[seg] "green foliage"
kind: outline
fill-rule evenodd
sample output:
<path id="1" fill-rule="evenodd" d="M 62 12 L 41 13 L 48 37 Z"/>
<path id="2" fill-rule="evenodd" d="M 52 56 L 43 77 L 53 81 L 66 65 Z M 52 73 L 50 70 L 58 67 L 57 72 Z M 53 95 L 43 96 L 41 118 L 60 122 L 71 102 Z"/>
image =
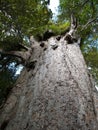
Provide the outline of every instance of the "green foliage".
<path id="1" fill-rule="evenodd" d="M 16 80 L 16 77 L 14 77 L 15 71 L 15 67 L 11 67 L 10 69 L 7 65 L 7 67 L 1 71 L 0 72 L 0 106 L 4 100 L 5 101 L 11 89 L 13 84 Z"/>
<path id="2" fill-rule="evenodd" d="M 4 43 L 5 45 L 6 40 L 9 39 L 7 45 L 7 47 L 9 43 L 10 45 L 10 37 L 12 40 L 17 38 L 18 41 L 18 38 L 22 40 L 24 36 L 28 36 L 28 37 L 33 34 L 28 30 L 32 29 L 32 32 L 35 31 L 33 32 L 37 31 L 38 28 L 47 24 L 52 15 L 51 11 L 47 8 L 47 2 L 44 0 L 16 0 L 1 0 L 0 3 L 0 41 L 1 39 L 0 44 Z"/>
<path id="3" fill-rule="evenodd" d="M 86 61 L 88 65 L 88 66 L 98 68 L 98 50 L 94 47 L 88 47 L 86 52 L 83 53 L 85 57 Z"/>
<path id="4" fill-rule="evenodd" d="M 0 47 L 5 51 L 9 51 L 18 49 L 17 46 L 18 48 L 18 43 L 21 43 L 22 41 L 22 39 L 21 38 L 17 36 L 17 37 L 12 36 L 8 36 L 4 39 L 2 39 L 4 40 L 0 42 Z"/>
<path id="5" fill-rule="evenodd" d="M 65 20 L 70 18 L 70 16 L 72 13 L 78 18 L 79 22 L 79 24 L 85 23 L 88 19 L 94 17 L 92 16 L 96 16 L 98 10 L 97 6 L 98 8 L 98 4 L 97 0 L 87 0 L 89 1 L 81 0 L 70 0 L 70 2 L 67 0 L 60 0 L 60 4 L 59 8 L 60 14 L 59 16 L 61 20 Z"/>
<path id="6" fill-rule="evenodd" d="M 91 72 L 94 78 L 97 85 L 98 85 L 98 39 L 94 33 L 94 36 L 91 35 L 88 41 L 88 37 L 87 39 L 85 39 L 84 43 L 81 48 L 82 50 L 82 52 L 83 54 L 88 67 L 89 69 L 90 67 L 90 72 Z"/>
<path id="7" fill-rule="evenodd" d="M 85 48 L 87 50 L 83 51 L 83 54 L 85 58 L 86 62 L 88 66 L 89 69 L 90 67 L 90 71 L 95 79 L 95 80 L 98 86 L 98 49 L 95 47 L 91 47 L 89 44 L 89 47 L 87 49 Z"/>
<path id="8" fill-rule="evenodd" d="M 56 35 L 59 35 L 65 32 L 70 26 L 70 24 L 68 20 L 67 22 L 60 23 L 62 22 L 54 23 L 49 23 L 48 28 L 49 29 L 53 31 Z"/>
<path id="9" fill-rule="evenodd" d="M 33 37 L 34 35 L 36 39 L 37 39 L 37 41 L 39 36 L 43 37 L 44 33 L 48 30 L 51 30 L 54 34 L 55 35 L 60 35 L 64 33 L 66 32 L 64 31 L 68 31 L 68 30 L 70 26 L 70 25 L 69 21 L 65 22 L 59 22 L 55 23 L 55 22 L 50 20 L 46 26 L 42 26 L 38 28 L 37 27 L 34 32 L 34 29 L 32 32 L 32 29 L 29 30 L 32 35 L 33 33 Z"/>
<path id="10" fill-rule="evenodd" d="M 60 14 L 58 15 L 58 19 L 59 21 L 63 21 L 70 20 L 70 18 L 71 14 L 75 14 L 74 15 L 77 19 L 79 27 L 78 25 L 78 34 L 79 32 L 81 36 L 84 37 L 85 35 L 85 37 L 89 35 L 90 33 L 91 35 L 92 30 L 93 30 L 97 27 L 98 13 L 98 4 L 97 0 L 87 0 L 89 1 L 81 0 L 70 0 L 70 2 L 67 0 L 60 0 L 60 4 L 59 8 Z M 94 23 L 90 24 L 89 25 L 91 26 L 86 26 L 83 31 L 84 24 L 85 26 L 88 22 L 89 21 L 94 20 L 92 19 L 96 18 L 96 21 Z"/>

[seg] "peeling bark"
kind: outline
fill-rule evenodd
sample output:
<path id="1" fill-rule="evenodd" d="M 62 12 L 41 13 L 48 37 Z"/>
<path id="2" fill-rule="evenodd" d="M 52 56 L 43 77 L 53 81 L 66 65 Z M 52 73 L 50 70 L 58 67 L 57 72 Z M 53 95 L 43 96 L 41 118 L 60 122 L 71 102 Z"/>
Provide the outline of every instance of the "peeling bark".
<path id="1" fill-rule="evenodd" d="M 74 44 L 69 44 L 65 39 L 64 41 L 65 36 L 58 40 L 57 37 L 52 37 L 46 41 L 42 44 L 37 43 L 33 45 L 33 49 L 31 57 L 29 59 L 29 63 L 34 63 L 35 65 L 28 70 L 28 68 L 24 69 L 16 83 L 10 95 L 3 108 L 0 112 L 0 124 L 1 130 L 98 130 L 97 119 L 97 112 L 95 106 L 95 101 L 96 95 L 94 92 L 96 91 L 93 84 L 90 76 L 88 72 L 87 67 L 84 60 L 77 42 L 74 42 Z M 7 125 L 4 128 L 4 122 Z"/>

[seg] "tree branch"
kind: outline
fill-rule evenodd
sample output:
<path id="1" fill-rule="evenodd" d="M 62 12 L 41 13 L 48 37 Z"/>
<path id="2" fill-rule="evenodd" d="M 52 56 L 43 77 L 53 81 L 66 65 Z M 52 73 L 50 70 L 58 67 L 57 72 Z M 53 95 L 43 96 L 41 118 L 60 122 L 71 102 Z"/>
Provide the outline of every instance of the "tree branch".
<path id="1" fill-rule="evenodd" d="M 83 26 L 81 30 L 82 31 L 90 25 L 91 23 L 96 21 L 97 20 L 97 16 L 96 18 L 91 19 L 84 25 Z"/>
<path id="2" fill-rule="evenodd" d="M 22 51 L 12 51 L 6 52 L 1 49 L 0 50 L 0 54 L 13 56 L 19 58 L 20 58 L 23 63 L 27 63 L 25 62 L 30 58 L 32 51 L 31 49 L 30 51 L 30 49 L 24 52 Z"/>
<path id="3" fill-rule="evenodd" d="M 83 7 L 84 7 L 87 2 L 89 2 L 89 0 L 87 0 L 80 6 Z"/>
<path id="4" fill-rule="evenodd" d="M 71 29 L 76 29 L 77 27 L 77 20 L 73 13 L 71 15 Z"/>
<path id="5" fill-rule="evenodd" d="M 20 43 L 19 42 L 19 46 L 22 48 L 26 50 L 30 50 L 30 48 Z"/>
<path id="6" fill-rule="evenodd" d="M 7 52 L 3 51 L 0 49 L 0 54 L 11 56 L 17 57 L 23 59 L 20 54 L 21 51 L 11 51 Z"/>
<path id="7" fill-rule="evenodd" d="M 74 37 L 75 34 L 77 29 L 77 20 L 73 13 L 71 15 L 71 23 L 70 27 L 71 25 L 69 32 L 67 34 Z"/>

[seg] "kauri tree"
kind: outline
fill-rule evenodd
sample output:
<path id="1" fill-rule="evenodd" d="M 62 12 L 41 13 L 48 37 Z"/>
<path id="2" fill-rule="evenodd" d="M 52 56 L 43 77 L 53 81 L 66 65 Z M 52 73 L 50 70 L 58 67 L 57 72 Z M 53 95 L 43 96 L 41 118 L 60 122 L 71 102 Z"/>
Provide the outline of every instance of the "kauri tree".
<path id="1" fill-rule="evenodd" d="M 1 48 L 0 52 L 4 57 L 4 55 L 13 56 L 17 58 L 17 62 L 23 64 L 24 68 L 22 72 L 18 78 L 5 103 L 0 111 L 0 129 L 3 130 L 98 130 L 98 125 L 97 121 L 98 115 L 97 101 L 98 101 L 93 79 L 89 72 L 80 49 L 81 44 L 83 44 L 88 37 L 88 41 L 93 32 L 97 32 L 96 28 L 98 23 L 98 19 L 97 14 L 98 13 L 97 6 L 98 6 L 97 1 L 85 0 L 86 1 L 78 0 L 71 0 L 70 2 L 67 0 L 60 0 L 60 14 L 58 17 L 58 22 L 62 23 L 66 22 L 68 23 L 63 26 L 68 25 L 63 32 L 60 29 L 60 33 L 55 33 L 55 31 L 51 29 L 54 25 L 50 25 L 50 21 L 51 11 L 49 10 L 47 5 L 49 1 L 36 0 L 34 6 L 34 1 L 31 0 L 25 1 L 6 0 L 10 4 L 4 4 L 3 5 L 4 1 L 1 2 L 2 6 L 0 13 L 7 19 L 6 23 L 8 19 L 12 21 L 7 24 L 2 21 L 2 31 L 3 35 L 0 42 Z M 7 26 L 7 30 L 10 23 L 11 25 L 8 31 L 5 31 Z M 16 19 L 13 18 L 15 11 L 15 15 Z M 32 10 L 32 13 L 28 12 Z M 36 27 L 37 31 L 34 31 Z M 46 13 L 42 16 L 41 14 Z M 41 16 L 39 20 L 39 15 Z M 27 20 L 27 23 L 24 21 Z M 47 22 L 43 21 L 46 20 Z"/>

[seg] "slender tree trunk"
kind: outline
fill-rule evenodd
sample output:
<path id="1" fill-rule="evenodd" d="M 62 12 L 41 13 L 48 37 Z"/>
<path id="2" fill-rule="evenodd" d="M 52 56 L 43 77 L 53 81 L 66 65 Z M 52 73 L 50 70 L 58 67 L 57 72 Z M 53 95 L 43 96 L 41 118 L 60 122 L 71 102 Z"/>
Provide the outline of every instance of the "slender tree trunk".
<path id="1" fill-rule="evenodd" d="M 1 130 L 98 130 L 96 112 L 95 108 L 94 95 L 93 91 L 96 91 L 93 84 L 90 76 L 88 72 L 87 67 L 84 60 L 79 47 L 76 43 L 72 44 L 68 44 L 68 42 L 62 37 L 58 42 L 58 38 L 54 37 L 49 38 L 45 43 L 37 44 L 33 47 L 33 52 L 28 65 L 29 67 L 24 69 L 20 76 L 9 97 L 3 108 L 0 113 L 0 122 Z"/>

